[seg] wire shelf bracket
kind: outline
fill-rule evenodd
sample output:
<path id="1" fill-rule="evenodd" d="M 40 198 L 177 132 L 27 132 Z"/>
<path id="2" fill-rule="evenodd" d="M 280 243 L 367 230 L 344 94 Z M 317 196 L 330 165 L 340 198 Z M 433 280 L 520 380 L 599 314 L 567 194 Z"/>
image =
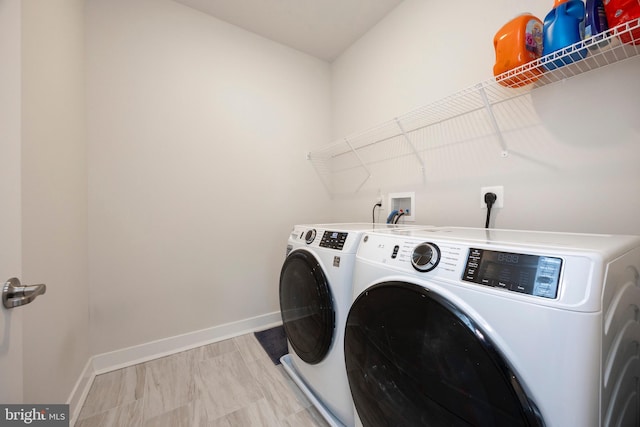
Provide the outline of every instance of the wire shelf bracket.
<path id="1" fill-rule="evenodd" d="M 423 183 L 426 183 L 426 169 L 423 161 L 414 144 L 411 140 L 408 134 L 405 130 L 400 120 L 397 117 L 394 119 L 405 140 L 411 149 L 417 160 L 420 166 Z"/>
<path id="2" fill-rule="evenodd" d="M 372 175 L 369 169 L 364 162 L 358 153 L 354 148 L 347 138 L 343 138 L 345 142 L 356 157 L 361 167 L 365 170 L 366 174 L 365 178 L 362 182 L 355 190 L 356 194 L 363 187 L 366 182 L 370 179 Z"/>
<path id="3" fill-rule="evenodd" d="M 504 137 L 493 112 L 493 109 L 490 103 L 482 83 L 480 83 L 476 86 L 483 102 L 487 113 L 489 118 L 490 123 L 498 139 L 498 141 L 502 149 L 501 156 L 503 158 L 508 156 L 508 151 L 506 143 Z"/>

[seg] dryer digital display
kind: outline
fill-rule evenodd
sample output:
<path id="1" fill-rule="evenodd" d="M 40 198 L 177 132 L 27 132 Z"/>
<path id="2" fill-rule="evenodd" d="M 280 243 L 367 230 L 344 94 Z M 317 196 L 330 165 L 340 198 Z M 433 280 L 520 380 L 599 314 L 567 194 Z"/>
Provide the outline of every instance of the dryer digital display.
<path id="1" fill-rule="evenodd" d="M 330 248 L 333 249 L 342 250 L 348 235 L 349 234 L 345 232 L 329 231 L 325 231 L 323 235 L 320 243 L 320 247 Z"/>
<path id="2" fill-rule="evenodd" d="M 462 280 L 475 283 L 504 289 L 536 296 L 554 299 L 557 295 L 559 285 L 562 262 L 562 258 L 493 251 L 475 248 L 470 248 Z"/>

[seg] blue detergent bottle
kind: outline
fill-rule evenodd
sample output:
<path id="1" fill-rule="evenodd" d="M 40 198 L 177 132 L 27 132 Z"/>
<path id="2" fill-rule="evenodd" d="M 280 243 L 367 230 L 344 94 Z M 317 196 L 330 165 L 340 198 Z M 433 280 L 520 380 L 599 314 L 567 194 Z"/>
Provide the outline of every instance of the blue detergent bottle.
<path id="1" fill-rule="evenodd" d="M 568 55 L 563 55 L 561 59 L 557 59 L 543 63 L 546 69 L 551 70 L 584 58 L 587 56 L 587 49 L 582 49 L 568 48 L 569 46 L 582 40 L 583 36 L 582 31 L 582 26 L 585 16 L 585 6 L 582 0 L 569 0 L 554 7 L 547 15 L 544 20 L 543 33 L 543 56 L 560 51 L 563 53 L 571 53 Z"/>

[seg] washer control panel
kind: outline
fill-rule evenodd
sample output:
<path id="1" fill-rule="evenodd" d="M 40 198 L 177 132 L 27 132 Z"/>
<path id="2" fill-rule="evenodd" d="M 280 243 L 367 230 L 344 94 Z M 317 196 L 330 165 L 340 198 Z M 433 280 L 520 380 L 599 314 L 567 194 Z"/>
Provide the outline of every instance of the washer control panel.
<path id="1" fill-rule="evenodd" d="M 461 244 L 454 242 L 427 240 L 416 241 L 412 239 L 399 238 L 392 236 L 378 236 L 365 234 L 362 239 L 362 243 L 358 248 L 358 253 L 360 257 L 364 258 L 403 270 L 410 270 L 416 273 L 428 273 L 429 278 L 436 276 L 452 280 L 459 281 L 462 268 L 466 255 L 466 247 Z"/>
<path id="2" fill-rule="evenodd" d="M 472 284 L 554 300 L 559 297 L 563 272 L 566 268 L 566 256 L 561 257 L 542 253 L 536 254 L 505 250 L 499 251 L 455 239 L 417 239 L 413 236 L 405 238 L 397 238 L 372 234 L 364 236 L 358 250 L 358 257 L 407 272 L 412 271 L 429 279 L 447 280 L 462 285 Z"/>
<path id="3" fill-rule="evenodd" d="M 495 287 L 536 296 L 554 299 L 557 296 L 563 259 L 556 257 L 542 256 L 489 250 L 476 248 L 470 248 L 462 278 L 462 280 L 478 284 Z"/>

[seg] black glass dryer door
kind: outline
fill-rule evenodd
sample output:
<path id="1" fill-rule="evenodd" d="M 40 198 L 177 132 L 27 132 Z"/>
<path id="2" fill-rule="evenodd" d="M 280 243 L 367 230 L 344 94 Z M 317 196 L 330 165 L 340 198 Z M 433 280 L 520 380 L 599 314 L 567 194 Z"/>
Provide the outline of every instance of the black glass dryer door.
<path id="1" fill-rule="evenodd" d="M 439 427 L 470 426 L 493 427 L 542 426 L 542 422 L 535 407 L 525 394 L 519 381 L 501 354 L 478 325 L 447 300 L 423 287 L 401 282 L 386 282 L 372 287 L 355 301 L 349 313 L 345 335 L 345 357 L 348 379 L 357 412 L 364 426 L 424 426 Z"/>
<path id="2" fill-rule="evenodd" d="M 285 261 L 281 270 L 280 281 L 280 305 L 284 328 L 291 347 L 300 358 L 310 364 L 319 363 L 327 354 L 330 348 L 334 334 L 334 327 L 335 315 L 332 296 L 327 278 L 316 258 L 309 252 L 302 250 L 298 250 L 291 253 Z"/>

